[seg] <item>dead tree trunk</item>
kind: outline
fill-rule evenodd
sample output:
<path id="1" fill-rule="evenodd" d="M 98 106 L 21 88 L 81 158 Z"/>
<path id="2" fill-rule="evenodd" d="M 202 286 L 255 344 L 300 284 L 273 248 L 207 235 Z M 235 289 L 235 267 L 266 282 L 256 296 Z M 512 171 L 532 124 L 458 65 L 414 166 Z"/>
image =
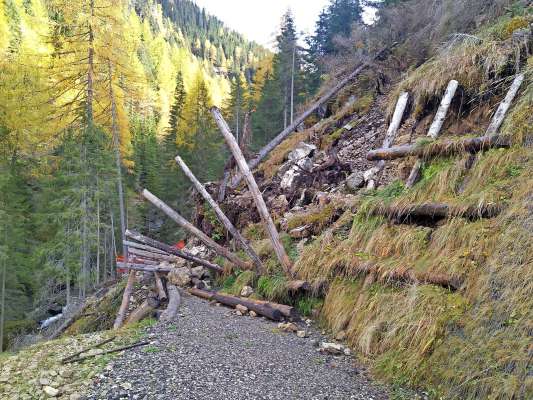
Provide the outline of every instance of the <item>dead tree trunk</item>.
<path id="1" fill-rule="evenodd" d="M 161 314 L 160 321 L 170 321 L 175 319 L 179 309 L 181 302 L 181 297 L 179 291 L 177 287 L 169 284 L 167 286 L 169 297 L 169 302 L 167 307 L 165 311 Z"/>
<path id="2" fill-rule="evenodd" d="M 135 248 L 129 248 L 129 253 L 133 255 L 141 257 L 146 259 L 153 260 L 162 261 L 175 262 L 179 260 L 179 257 L 166 254 L 156 253 L 146 251 L 137 249 Z"/>
<path id="3" fill-rule="evenodd" d="M 260 150 L 258 156 L 249 162 L 248 167 L 251 170 L 255 169 L 269 153 L 281 143 L 292 133 L 296 130 L 299 125 L 303 123 L 306 119 L 314 113 L 325 103 L 336 94 L 345 86 L 386 53 L 392 46 L 380 51 L 370 60 L 360 65 L 350 74 L 329 90 L 290 125 L 277 135 L 273 140 Z M 236 188 L 244 177 L 241 171 L 231 182 L 231 188 Z"/>
<path id="4" fill-rule="evenodd" d="M 407 92 L 402 92 L 399 97 L 396 106 L 392 119 L 382 146 L 382 148 L 389 148 L 395 140 L 397 133 L 403 119 L 403 116 L 408 103 L 409 95 Z M 385 166 L 385 160 L 380 160 L 378 164 L 376 173 L 374 174 L 376 181 L 372 183 L 375 188 L 378 183 L 379 177 Z M 370 186 L 370 182 L 367 184 Z"/>
<path id="5" fill-rule="evenodd" d="M 133 248 L 143 250 L 151 253 L 155 253 L 163 255 L 168 255 L 168 253 L 162 250 L 156 248 L 138 243 L 129 241 L 125 241 L 126 245 Z"/>
<path id="6" fill-rule="evenodd" d="M 430 128 L 427 136 L 433 139 L 437 139 L 440 133 L 458 86 L 458 81 L 452 79 L 449 83 L 441 103 Z M 406 182 L 406 187 L 410 188 L 414 186 L 419 179 L 421 174 L 422 164 L 422 160 L 417 160 Z"/>
<path id="7" fill-rule="evenodd" d="M 172 268 L 168 267 L 159 267 L 154 265 L 134 263 L 129 262 L 128 264 L 119 262 L 117 265 L 118 267 L 126 269 L 132 271 L 138 271 L 150 273 L 156 273 L 154 272 L 163 273 L 168 273 L 172 271 Z"/>
<path id="8" fill-rule="evenodd" d="M 219 255 L 227 259 L 241 269 L 250 269 L 250 265 L 241 259 L 236 255 L 217 243 L 171 208 L 161 200 L 146 189 L 143 192 L 143 196 L 156 207 L 164 213 L 180 226 L 196 237 Z"/>
<path id="9" fill-rule="evenodd" d="M 394 146 L 387 149 L 378 149 L 370 151 L 367 155 L 368 161 L 383 160 L 392 160 L 400 158 L 415 156 L 427 160 L 435 157 L 456 155 L 465 152 L 475 153 L 493 148 L 509 148 L 512 144 L 511 138 L 507 136 L 482 136 L 480 137 L 468 138 L 455 141 L 447 141 L 437 142 L 426 145 L 410 145 Z"/>
<path id="10" fill-rule="evenodd" d="M 494 136 L 498 134 L 500 128 L 510 107 L 520 88 L 525 78 L 525 74 L 519 74 L 514 80 L 504 100 L 503 100 L 494 116 L 492 121 L 485 134 L 489 136 Z"/>
<path id="11" fill-rule="evenodd" d="M 205 267 L 218 273 L 223 272 L 223 268 L 217 264 L 211 262 L 186 253 L 168 245 L 147 237 L 140 234 L 134 231 L 128 230 L 126 232 L 126 236 L 137 241 L 142 243 L 148 246 L 156 248 L 165 251 L 166 253 L 174 255 L 186 260 Z"/>
<path id="12" fill-rule="evenodd" d="M 263 300 L 259 300 L 239 297 L 242 299 L 260 305 L 264 305 L 279 310 L 284 317 L 295 320 L 299 319 L 299 315 L 295 308 L 291 306 L 275 303 Z"/>
<path id="13" fill-rule="evenodd" d="M 175 160 L 182 170 L 192 183 L 196 189 L 208 203 L 214 211 L 219 220 L 235 239 L 240 242 L 243 249 L 253 262 L 259 275 L 263 273 L 263 266 L 259 257 L 248 242 L 235 227 L 204 187 L 198 180 L 182 159 L 178 155 Z"/>
<path id="14" fill-rule="evenodd" d="M 293 277 L 292 268 L 292 264 L 279 238 L 279 236 L 258 186 L 248 165 L 239 147 L 226 122 L 217 108 L 213 107 L 211 110 L 213 116 L 233 155 L 242 173 L 246 180 L 250 191 L 254 199 L 257 208 L 272 242 L 275 253 L 286 273 L 289 277 Z"/>

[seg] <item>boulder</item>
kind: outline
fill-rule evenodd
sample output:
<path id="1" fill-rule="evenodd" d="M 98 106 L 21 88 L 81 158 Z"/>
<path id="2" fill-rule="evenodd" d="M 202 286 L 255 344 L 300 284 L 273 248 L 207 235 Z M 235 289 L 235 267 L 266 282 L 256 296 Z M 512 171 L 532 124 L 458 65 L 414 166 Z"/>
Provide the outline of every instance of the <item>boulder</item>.
<path id="1" fill-rule="evenodd" d="M 168 279 L 170 283 L 179 287 L 186 287 L 190 285 L 191 281 L 191 273 L 189 269 L 184 267 L 182 268 L 173 269 L 170 273 L 169 272 Z"/>
<path id="2" fill-rule="evenodd" d="M 310 237 L 312 234 L 311 225 L 306 225 L 291 230 L 289 233 L 290 236 L 295 239 L 302 239 Z"/>
<path id="3" fill-rule="evenodd" d="M 254 311 L 253 310 L 249 312 L 249 316 L 252 317 L 256 317 L 259 315 Z"/>
<path id="4" fill-rule="evenodd" d="M 364 186 L 365 178 L 364 179 L 364 174 L 358 171 L 353 173 L 346 179 L 346 184 L 347 188 L 351 191 L 356 191 L 362 187 Z"/>
<path id="5" fill-rule="evenodd" d="M 299 330 L 301 331 L 297 331 L 297 336 L 301 338 L 306 338 L 307 336 L 307 332 L 304 330 Z"/>
<path id="6" fill-rule="evenodd" d="M 344 353 L 344 348 L 345 347 L 340 344 L 334 343 L 322 342 L 320 345 L 319 350 L 321 353 L 325 353 L 335 355 L 340 355 Z"/>
<path id="7" fill-rule="evenodd" d="M 206 275 L 206 271 L 204 267 L 200 266 L 198 266 L 191 269 L 191 275 L 196 278 L 201 279 Z"/>
<path id="8" fill-rule="evenodd" d="M 49 386 L 45 386 L 43 389 L 44 393 L 49 397 L 57 397 L 59 394 L 59 390 L 53 387 Z"/>
<path id="9" fill-rule="evenodd" d="M 289 207 L 289 203 L 285 195 L 279 195 L 270 200 L 269 204 L 269 208 L 271 213 L 276 216 L 281 216 L 283 215 L 288 211 Z"/>
<path id="10" fill-rule="evenodd" d="M 298 328 L 296 324 L 290 322 L 288 323 L 279 323 L 278 326 L 279 329 L 285 332 L 292 332 L 294 333 L 298 331 Z"/>
<path id="11" fill-rule="evenodd" d="M 363 173 L 363 177 L 365 182 L 368 182 L 375 179 L 376 175 L 379 171 L 380 170 L 376 167 L 374 167 L 368 170 Z"/>
<path id="12" fill-rule="evenodd" d="M 254 291 L 252 287 L 248 286 L 244 286 L 241 291 L 240 293 L 241 297 L 248 297 L 254 293 Z"/>
<path id="13" fill-rule="evenodd" d="M 317 147 L 313 145 L 305 143 L 306 142 L 300 142 L 297 146 L 293 151 L 289 153 L 288 158 L 290 161 L 295 162 L 311 156 L 317 149 Z"/>
<path id="14" fill-rule="evenodd" d="M 237 311 L 238 314 L 240 312 L 242 315 L 246 315 L 248 312 L 248 308 L 240 304 L 238 304 L 235 308 Z"/>

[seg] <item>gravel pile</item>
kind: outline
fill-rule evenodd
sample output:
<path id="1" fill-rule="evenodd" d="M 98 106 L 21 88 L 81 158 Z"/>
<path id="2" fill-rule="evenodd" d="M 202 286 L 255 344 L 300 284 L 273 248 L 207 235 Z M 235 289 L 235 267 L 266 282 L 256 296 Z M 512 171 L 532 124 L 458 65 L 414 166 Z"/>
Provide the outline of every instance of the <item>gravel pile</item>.
<path id="1" fill-rule="evenodd" d="M 228 308 L 214 306 L 194 297 L 186 296 L 183 300 L 178 319 L 172 323 L 160 324 L 151 327 L 148 335 L 152 345 L 130 351 L 113 360 L 104 373 L 97 376 L 91 392 L 84 397 L 88 400 L 97 399 L 204 399 L 353 399 L 378 400 L 390 398 L 385 389 L 369 382 L 351 356 L 336 356 L 320 353 L 316 346 L 326 339 L 313 329 L 307 328 L 308 337 L 302 339 L 293 333 L 282 332 L 275 323 L 259 318 L 237 316 Z"/>

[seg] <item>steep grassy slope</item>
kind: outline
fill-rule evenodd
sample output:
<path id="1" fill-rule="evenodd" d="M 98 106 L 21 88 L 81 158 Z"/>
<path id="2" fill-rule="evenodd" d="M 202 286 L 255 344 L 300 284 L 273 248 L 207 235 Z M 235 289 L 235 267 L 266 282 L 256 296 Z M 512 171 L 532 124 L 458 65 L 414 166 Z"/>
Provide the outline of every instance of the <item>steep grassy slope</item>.
<path id="1" fill-rule="evenodd" d="M 481 399 L 524 399 L 533 397 L 532 354 L 531 342 L 533 314 L 533 152 L 530 145 L 523 146 L 523 140 L 533 133 L 533 59 L 531 55 L 531 14 L 525 12 L 523 16 L 503 18 L 472 36 L 457 37 L 435 57 L 411 72 L 390 94 L 389 108 L 393 109 L 399 90 L 408 90 L 414 98 L 409 117 L 416 120 L 420 129 L 411 132 L 411 141 L 424 134 L 449 80 L 457 79 L 461 86 L 443 133 L 444 139 L 466 135 L 483 135 L 493 113 L 511 83 L 518 67 L 527 77 L 500 132 L 512 136 L 515 146 L 506 150 L 488 150 L 473 157 L 469 155 L 437 158 L 424 164 L 420 183 L 407 190 L 400 179 L 377 191 L 356 194 L 342 205 L 312 205 L 288 218 L 288 229 L 306 224 L 312 225 L 316 236 L 300 245 L 295 267 L 299 278 L 309 280 L 315 289 L 327 288 L 321 314 L 324 323 L 335 333 L 343 331 L 348 341 L 371 365 L 378 376 L 399 384 L 423 388 L 436 398 Z M 433 224 L 398 224 L 374 213 L 383 204 L 400 210 L 409 205 L 440 201 L 458 207 L 479 207 L 497 204 L 504 208 L 496 218 L 471 220 L 455 216 Z M 313 139 L 309 131 L 286 141 L 262 167 L 267 178 L 276 174 L 272 170 L 283 162 L 288 151 L 299 141 Z M 454 282 L 456 286 L 400 282 L 406 274 L 436 282 L 442 277 Z M 402 177 L 401 168 L 413 166 L 414 160 L 393 163 L 397 179 Z M 338 209 L 345 211 L 340 218 L 330 211 Z"/>

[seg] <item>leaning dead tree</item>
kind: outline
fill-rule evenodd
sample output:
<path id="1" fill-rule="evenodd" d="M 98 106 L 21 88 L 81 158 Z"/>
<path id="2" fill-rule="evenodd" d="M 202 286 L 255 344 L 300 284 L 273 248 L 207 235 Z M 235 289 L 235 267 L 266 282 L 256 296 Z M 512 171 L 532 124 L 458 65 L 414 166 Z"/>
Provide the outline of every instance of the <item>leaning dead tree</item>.
<path id="1" fill-rule="evenodd" d="M 249 189 L 254 199 L 254 201 L 268 233 L 277 257 L 289 278 L 293 276 L 292 267 L 292 263 L 287 254 L 280 240 L 279 235 L 259 188 L 251 171 L 235 139 L 221 113 L 216 107 L 212 107 L 211 112 L 225 140 L 233 155 L 242 174 L 245 178 Z"/>
<path id="2" fill-rule="evenodd" d="M 378 149 L 370 151 L 367 155 L 368 161 L 385 160 L 392 160 L 400 158 L 415 156 L 425 160 L 442 156 L 448 156 L 460 154 L 466 152 L 475 153 L 487 150 L 493 148 L 510 148 L 513 142 L 509 136 L 483 136 L 463 139 L 453 141 L 449 140 L 421 145 L 417 144 L 410 145 L 394 146 L 387 149 Z"/>
<path id="3" fill-rule="evenodd" d="M 145 189 L 142 193 L 143 197 L 164 213 L 181 227 L 197 238 L 208 247 L 212 249 L 216 254 L 227 259 L 236 266 L 242 269 L 250 269 L 250 265 L 241 259 L 236 255 L 217 243 L 203 232 L 192 224 L 149 191 Z"/>
<path id="4" fill-rule="evenodd" d="M 196 190 L 201 194 L 204 199 L 208 203 L 215 213 L 219 220 L 227 230 L 240 244 L 242 248 L 251 259 L 255 266 L 256 270 L 259 274 L 262 274 L 264 269 L 261 261 L 259 257 L 248 242 L 232 223 L 212 197 L 194 175 L 180 156 L 177 156 L 175 160 L 182 170 L 192 183 Z"/>
<path id="5" fill-rule="evenodd" d="M 256 158 L 255 158 L 248 163 L 248 168 L 251 170 L 255 169 L 266 157 L 274 149 L 281 143 L 292 133 L 309 117 L 313 114 L 324 104 L 334 96 L 344 87 L 380 58 L 395 45 L 383 49 L 368 61 L 361 64 L 351 73 L 340 81 L 339 83 L 329 90 L 313 104 L 300 116 L 290 125 L 280 133 L 269 143 L 260 150 Z M 236 188 L 244 177 L 241 170 L 241 174 L 238 174 L 232 179 L 230 187 L 234 189 Z"/>
<path id="6" fill-rule="evenodd" d="M 485 134 L 489 136 L 494 136 L 498 134 L 500 128 L 511 105 L 519 90 L 525 78 L 525 74 L 518 74 L 514 80 L 505 98 L 501 103 L 490 124 Z"/>
<path id="7" fill-rule="evenodd" d="M 398 99 L 392 119 L 387 132 L 383 143 L 382 148 L 389 148 L 392 144 L 396 138 L 397 133 L 403 119 L 403 116 L 408 103 L 409 95 L 407 92 L 402 92 Z M 379 177 L 385 166 L 385 161 L 381 160 L 378 164 L 374 173 L 375 179 L 372 179 L 373 183 L 368 182 L 368 187 L 377 186 Z"/>
<path id="8" fill-rule="evenodd" d="M 459 85 L 457 80 L 451 80 L 448 85 L 445 93 L 434 119 L 428 132 L 427 136 L 434 140 L 437 139 L 440 134 L 443 125 L 456 92 Z M 406 187 L 411 188 L 419 180 L 422 167 L 422 161 L 418 159 L 412 169 L 406 183 Z"/>

